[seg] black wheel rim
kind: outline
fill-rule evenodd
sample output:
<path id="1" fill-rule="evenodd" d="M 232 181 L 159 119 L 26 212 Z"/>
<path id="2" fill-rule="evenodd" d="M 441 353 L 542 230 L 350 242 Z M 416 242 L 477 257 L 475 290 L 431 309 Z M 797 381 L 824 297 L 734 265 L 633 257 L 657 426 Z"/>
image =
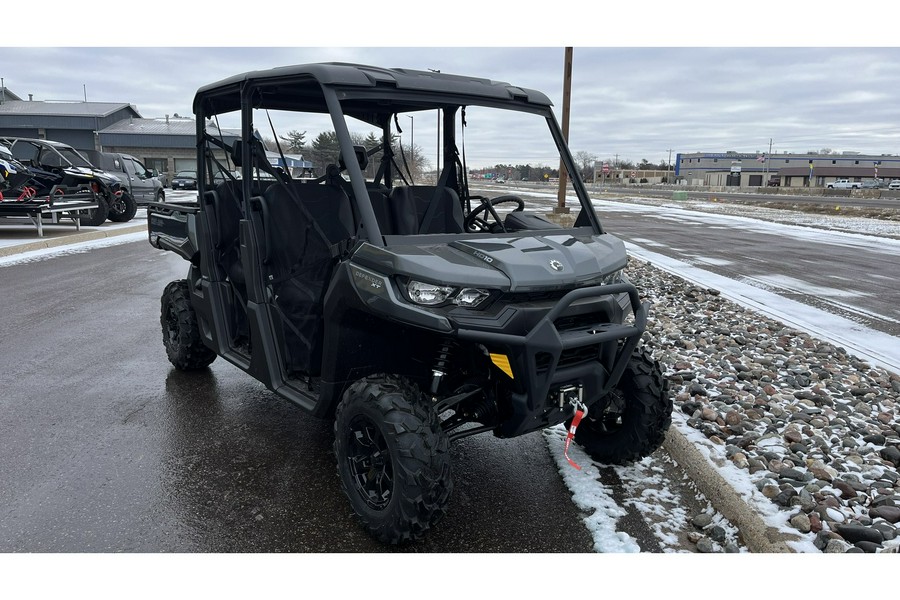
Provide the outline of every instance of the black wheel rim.
<path id="1" fill-rule="evenodd" d="M 357 492 L 367 505 L 374 510 L 383 510 L 390 503 L 393 487 L 393 467 L 387 443 L 380 430 L 373 421 L 364 416 L 358 415 L 351 420 L 349 428 L 347 461 L 350 475 Z"/>

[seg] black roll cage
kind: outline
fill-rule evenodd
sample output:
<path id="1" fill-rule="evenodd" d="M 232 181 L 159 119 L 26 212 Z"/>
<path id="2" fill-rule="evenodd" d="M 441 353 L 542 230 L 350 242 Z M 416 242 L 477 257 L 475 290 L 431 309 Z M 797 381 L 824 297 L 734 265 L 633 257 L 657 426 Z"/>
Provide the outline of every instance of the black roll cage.
<path id="1" fill-rule="evenodd" d="M 351 116 L 382 129 L 382 151 L 390 152 L 390 119 L 398 113 L 442 109 L 443 163 L 440 170 L 442 177 L 445 169 L 449 169 L 447 181 L 453 181 L 457 187 L 467 187 L 465 169 L 458 165 L 458 151 L 455 138 L 455 119 L 460 109 L 473 105 L 537 114 L 545 118 L 562 161 L 569 174 L 582 210 L 595 234 L 605 233 L 563 137 L 562 131 L 549 104 L 530 104 L 516 97 L 516 103 L 489 98 L 420 90 L 408 91 L 392 88 L 388 95 L 381 86 L 363 87 L 325 83 L 312 74 L 284 75 L 271 74 L 267 76 L 238 78 L 219 88 L 199 92 L 194 103 L 197 121 L 199 195 L 203 194 L 207 179 L 207 162 L 203 154 L 205 142 L 209 137 L 205 130 L 206 119 L 232 110 L 234 102 L 225 100 L 237 92 L 240 96 L 241 140 L 251 140 L 254 134 L 253 111 L 263 109 L 329 114 L 340 146 L 342 161 L 346 167 L 361 225 L 357 236 L 376 246 L 385 247 L 384 237 L 380 229 L 366 188 L 365 177 L 358 164 L 345 116 Z M 244 142 L 241 146 L 241 164 L 252 171 L 254 165 L 251 145 Z M 242 195 L 245 200 L 251 198 L 252 178 L 245 175 L 242 179 Z M 386 165 L 385 183 L 389 188 L 393 183 L 391 165 Z M 467 195 L 459 191 L 464 210 L 471 210 Z M 385 108 L 373 111 L 371 107 L 380 101 Z"/>

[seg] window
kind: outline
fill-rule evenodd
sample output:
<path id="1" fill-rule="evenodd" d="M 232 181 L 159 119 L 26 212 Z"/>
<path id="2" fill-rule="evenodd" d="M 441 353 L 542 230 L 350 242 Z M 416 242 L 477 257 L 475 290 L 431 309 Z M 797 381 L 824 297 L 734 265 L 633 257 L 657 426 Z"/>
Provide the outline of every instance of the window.
<path id="1" fill-rule="evenodd" d="M 149 158 L 145 157 L 143 162 L 149 170 L 155 170 L 161 173 L 164 173 L 168 171 L 168 162 L 166 158 Z"/>

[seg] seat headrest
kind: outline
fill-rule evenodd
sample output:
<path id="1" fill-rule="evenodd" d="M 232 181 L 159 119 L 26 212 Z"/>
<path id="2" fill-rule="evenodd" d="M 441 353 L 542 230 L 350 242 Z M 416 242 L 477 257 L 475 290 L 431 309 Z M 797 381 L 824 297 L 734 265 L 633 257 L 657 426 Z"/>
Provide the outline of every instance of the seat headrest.
<path id="1" fill-rule="evenodd" d="M 233 142 L 230 154 L 231 154 L 231 159 L 234 165 L 239 168 L 242 166 L 242 140 L 238 139 Z"/>

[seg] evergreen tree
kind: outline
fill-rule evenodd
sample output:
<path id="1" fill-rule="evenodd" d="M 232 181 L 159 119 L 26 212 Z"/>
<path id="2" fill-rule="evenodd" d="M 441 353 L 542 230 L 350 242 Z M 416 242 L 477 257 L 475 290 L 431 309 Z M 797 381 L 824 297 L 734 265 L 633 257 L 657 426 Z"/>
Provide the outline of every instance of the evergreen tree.
<path id="1" fill-rule="evenodd" d="M 299 132 L 295 130 L 291 130 L 286 135 L 280 136 L 282 147 L 286 153 L 302 154 L 305 150 L 305 138 L 306 132 Z"/>

